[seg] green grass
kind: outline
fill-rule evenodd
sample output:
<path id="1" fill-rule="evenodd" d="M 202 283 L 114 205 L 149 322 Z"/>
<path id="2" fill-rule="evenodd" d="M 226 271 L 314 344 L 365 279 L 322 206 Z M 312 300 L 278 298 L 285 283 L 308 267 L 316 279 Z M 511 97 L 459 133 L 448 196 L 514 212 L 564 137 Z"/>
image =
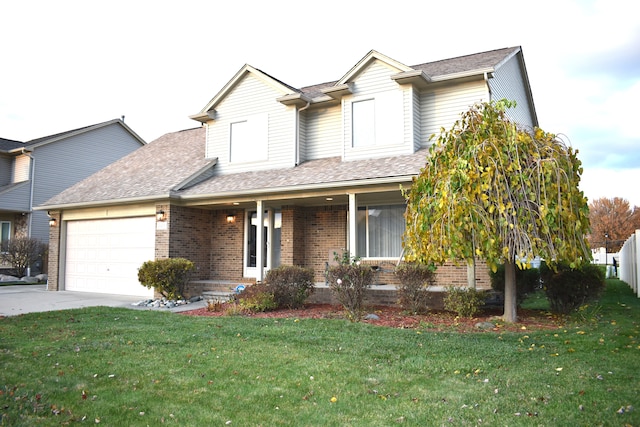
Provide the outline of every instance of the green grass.
<path id="1" fill-rule="evenodd" d="M 111 308 L 97 308 L 21 315 L 0 320 L 0 425 L 56 425 L 77 423 L 111 425 L 195 425 L 270 426 L 327 426 L 554 425 L 640 425 L 640 301 L 619 281 L 611 280 L 600 304 L 583 309 L 556 330 L 503 333 L 488 332 L 459 334 L 387 328 L 336 320 L 189 317 L 172 313 Z"/>

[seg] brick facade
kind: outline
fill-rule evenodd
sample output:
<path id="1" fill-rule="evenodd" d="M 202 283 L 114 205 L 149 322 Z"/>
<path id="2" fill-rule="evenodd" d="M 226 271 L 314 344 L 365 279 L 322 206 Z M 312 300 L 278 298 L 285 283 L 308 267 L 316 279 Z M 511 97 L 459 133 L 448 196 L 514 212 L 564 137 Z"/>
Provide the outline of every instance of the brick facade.
<path id="1" fill-rule="evenodd" d="M 167 226 L 155 229 L 155 258 L 182 257 L 190 260 L 196 264 L 193 280 L 202 282 L 189 289 L 189 294 L 195 295 L 207 288 L 202 281 L 225 283 L 252 283 L 255 279 L 243 277 L 245 220 L 244 209 L 217 211 L 172 205 L 158 205 L 156 209 L 165 211 Z M 347 205 L 316 207 L 286 206 L 282 208 L 281 249 L 281 264 L 309 267 L 314 270 L 316 283 L 325 283 L 326 264 L 332 261 L 334 251 L 340 252 L 347 244 Z M 59 290 L 59 274 L 60 226 L 50 228 L 49 271 L 48 290 Z M 467 286 L 467 270 L 466 265 L 445 264 L 437 269 L 436 286 Z M 364 260 L 363 262 L 377 267 L 374 283 L 378 285 L 399 285 L 394 273 L 396 262 L 392 260 Z M 489 270 L 485 262 L 478 262 L 476 266 L 476 283 L 478 289 L 490 289 Z M 375 299 L 385 303 L 395 298 L 379 290 Z M 51 216 L 60 224 L 60 212 L 51 212 Z M 234 221 L 228 222 L 227 215 L 235 215 Z"/>
<path id="2" fill-rule="evenodd" d="M 50 211 L 49 214 L 52 218 L 56 220 L 56 226 L 52 227 L 49 227 L 49 239 L 48 262 L 48 276 L 47 289 L 51 291 L 58 291 L 60 282 L 59 273 L 60 275 L 60 255 L 61 233 L 61 228 L 62 224 L 61 219 L 61 215 L 59 211 Z"/>

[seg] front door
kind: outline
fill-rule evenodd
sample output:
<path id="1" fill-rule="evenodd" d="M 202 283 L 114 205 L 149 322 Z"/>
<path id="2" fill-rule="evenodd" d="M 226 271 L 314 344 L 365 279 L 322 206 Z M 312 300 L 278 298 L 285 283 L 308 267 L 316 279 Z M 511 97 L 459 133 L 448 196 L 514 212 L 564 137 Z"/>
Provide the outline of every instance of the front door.
<path id="1" fill-rule="evenodd" d="M 265 272 L 280 265 L 281 235 L 281 225 L 282 219 L 280 210 L 268 209 L 264 211 L 264 221 L 260 231 L 263 233 L 263 243 L 262 248 L 258 248 L 257 242 L 258 224 L 257 211 L 246 211 L 245 228 L 244 276 L 254 278 L 258 277 L 258 270 L 257 261 L 258 249 L 262 250 L 263 268 Z"/>

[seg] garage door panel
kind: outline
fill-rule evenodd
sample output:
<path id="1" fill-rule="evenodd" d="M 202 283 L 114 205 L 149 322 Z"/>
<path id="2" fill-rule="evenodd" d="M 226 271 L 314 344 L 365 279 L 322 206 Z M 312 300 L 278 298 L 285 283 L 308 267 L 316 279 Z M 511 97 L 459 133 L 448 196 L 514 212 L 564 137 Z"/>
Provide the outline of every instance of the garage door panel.
<path id="1" fill-rule="evenodd" d="M 155 259 L 155 217 L 138 217 L 131 218 L 69 221 L 67 225 L 67 236 L 65 282 L 66 290 L 146 296 L 153 296 L 153 291 L 140 285 L 137 278 L 138 269 L 144 262 Z"/>

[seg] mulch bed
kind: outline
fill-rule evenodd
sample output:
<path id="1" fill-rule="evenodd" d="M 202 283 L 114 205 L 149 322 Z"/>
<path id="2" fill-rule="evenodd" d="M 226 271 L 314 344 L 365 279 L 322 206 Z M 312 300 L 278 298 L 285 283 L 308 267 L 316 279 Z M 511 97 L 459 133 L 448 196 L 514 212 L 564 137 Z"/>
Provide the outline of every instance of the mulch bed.
<path id="1" fill-rule="evenodd" d="M 369 308 L 366 313 L 375 314 L 379 319 L 366 319 L 361 322 L 384 327 L 419 329 L 438 331 L 476 332 L 483 331 L 491 332 L 544 330 L 557 329 L 562 323 L 560 318 L 549 313 L 536 310 L 518 310 L 518 324 L 506 324 L 499 318 L 502 314 L 502 309 L 493 309 L 485 310 L 473 318 L 458 318 L 455 313 L 444 311 L 433 311 L 423 315 L 407 314 L 399 307 L 379 306 Z M 345 313 L 342 307 L 338 305 L 322 304 L 309 304 L 301 309 L 291 310 L 283 309 L 261 313 L 253 313 L 245 316 L 253 318 L 311 319 L 346 319 Z M 224 303 L 215 311 L 210 311 L 206 308 L 182 312 L 181 314 L 193 316 L 205 316 L 218 317 L 225 316 L 226 307 Z M 480 329 L 476 325 L 481 322 L 487 322 L 494 323 L 495 327 L 487 329 Z"/>

